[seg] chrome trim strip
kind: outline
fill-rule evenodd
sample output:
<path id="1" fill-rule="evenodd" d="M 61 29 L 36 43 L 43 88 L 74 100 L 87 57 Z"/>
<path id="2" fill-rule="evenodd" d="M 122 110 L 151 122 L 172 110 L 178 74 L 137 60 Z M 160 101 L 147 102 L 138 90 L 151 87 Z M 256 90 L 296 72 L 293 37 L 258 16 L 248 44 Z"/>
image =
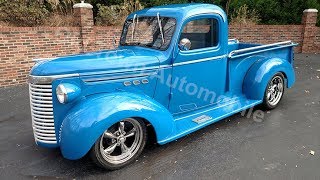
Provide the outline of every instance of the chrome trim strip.
<path id="1" fill-rule="evenodd" d="M 34 126 L 34 130 L 37 132 L 43 133 L 54 134 L 55 134 L 55 130 L 50 130 L 40 129 L 36 129 Z"/>
<path id="2" fill-rule="evenodd" d="M 36 100 L 52 100 L 52 97 L 51 97 L 37 96 L 31 93 L 33 99 Z"/>
<path id="3" fill-rule="evenodd" d="M 232 58 L 233 55 L 241 53 L 248 52 L 254 50 L 263 49 L 261 48 L 266 48 L 274 46 L 282 45 L 293 44 L 292 41 L 285 41 L 281 42 L 275 43 L 265 45 L 255 46 L 254 47 L 246 48 L 238 50 L 231 51 L 228 55 L 228 58 Z"/>
<path id="4" fill-rule="evenodd" d="M 54 122 L 54 119 L 41 119 L 34 117 L 34 120 L 39 122 L 43 122 L 50 123 Z"/>
<path id="5" fill-rule="evenodd" d="M 32 109 L 39 111 L 53 111 L 53 108 L 49 108 L 37 107 L 33 105 L 32 104 Z"/>
<path id="6" fill-rule="evenodd" d="M 34 121 L 35 124 L 46 127 L 54 127 L 54 123 L 52 122 L 53 123 L 42 122 L 38 121 Z"/>
<path id="7" fill-rule="evenodd" d="M 53 85 L 46 85 L 34 84 L 30 84 L 31 87 L 37 90 L 40 90 L 36 88 L 46 88 L 46 90 L 51 90 L 52 86 Z"/>
<path id="8" fill-rule="evenodd" d="M 63 75 L 59 75 L 45 76 L 37 76 L 29 75 L 29 83 L 31 83 L 32 86 L 37 87 L 41 87 L 41 85 L 32 85 L 33 84 L 51 83 L 56 79 L 65 78 L 74 77 L 78 77 L 81 75 L 77 74 L 67 74 Z"/>
<path id="9" fill-rule="evenodd" d="M 45 139 L 49 141 L 56 141 L 56 137 L 53 137 L 49 136 L 44 138 L 37 134 L 35 134 L 35 135 L 38 140 L 41 139 L 39 140 Z"/>
<path id="10" fill-rule="evenodd" d="M 49 144 L 57 144 L 57 141 L 44 141 L 36 138 L 36 141 L 39 142 Z"/>
<path id="11" fill-rule="evenodd" d="M 52 96 L 52 92 L 48 93 L 43 93 L 32 91 L 31 90 L 31 94 L 37 96 Z"/>
<path id="12" fill-rule="evenodd" d="M 39 132 L 35 132 L 35 134 L 37 134 L 39 136 L 52 137 L 56 137 L 56 135 L 54 134 L 44 134 Z"/>
<path id="13" fill-rule="evenodd" d="M 228 42 L 236 41 L 234 42 L 239 43 L 239 40 L 235 38 L 231 38 L 233 39 L 228 39 Z"/>
<path id="14" fill-rule="evenodd" d="M 40 115 L 33 113 L 32 114 L 33 116 L 37 118 L 50 119 L 54 119 L 54 117 L 52 116 L 44 115 Z"/>
<path id="15" fill-rule="evenodd" d="M 190 64 L 202 62 L 209 61 L 211 61 L 224 58 L 228 56 L 226 55 L 222 55 L 220 56 L 212 57 L 203 59 L 188 61 L 184 62 L 176 63 L 173 64 L 174 67 L 177 66 L 185 65 Z"/>
<path id="16" fill-rule="evenodd" d="M 161 70 L 163 68 L 171 68 L 173 66 L 171 65 L 162 65 L 160 66 Z"/>
<path id="17" fill-rule="evenodd" d="M 242 54 L 235 55 L 231 57 L 230 58 L 230 59 L 237 58 L 245 56 L 247 56 L 260 53 L 274 50 L 288 47 L 296 46 L 296 44 L 288 44 L 290 45 L 277 46 L 270 48 L 258 50 L 244 53 Z"/>
<path id="18" fill-rule="evenodd" d="M 39 142 L 49 144 L 57 144 L 57 141 L 49 141 L 41 140 L 37 138 L 35 138 L 37 142 Z"/>
<path id="19" fill-rule="evenodd" d="M 41 103 L 46 104 L 52 104 L 52 101 L 48 101 L 40 100 L 36 99 L 38 100 L 34 99 L 31 99 L 31 102 L 35 103 L 39 103 L 43 104 Z"/>
<path id="20" fill-rule="evenodd" d="M 82 81 L 87 82 L 96 82 L 100 81 L 115 80 L 130 78 L 134 78 L 145 77 L 152 75 L 155 75 L 156 73 L 157 72 L 154 72 L 150 73 L 145 73 L 134 75 L 125 75 L 119 76 L 103 77 L 99 78 L 85 79 Z"/>
<path id="21" fill-rule="evenodd" d="M 107 75 L 119 73 L 125 73 L 129 72 L 136 73 L 138 71 L 143 71 L 154 70 L 158 70 L 159 68 L 159 66 L 152 66 L 148 67 L 144 67 L 138 68 L 130 67 L 132 68 L 128 67 L 123 67 L 123 69 L 117 70 L 109 70 L 94 72 L 80 73 L 81 76 L 88 76 L 101 75 L 105 75 L 103 74 Z"/>
<path id="22" fill-rule="evenodd" d="M 173 66 L 171 65 L 161 65 L 159 66 L 153 66 L 141 68 L 129 69 L 129 67 L 124 67 L 124 69 L 118 70 L 112 70 L 102 71 L 90 73 L 81 73 L 81 76 L 90 76 L 106 74 L 107 75 L 119 73 L 125 73 L 130 72 L 134 73 L 138 71 L 147 71 L 156 70 L 163 68 L 170 68 Z"/>
<path id="23" fill-rule="evenodd" d="M 52 93 L 52 90 L 50 86 L 50 89 L 41 89 L 41 90 L 31 87 L 30 86 L 30 91 L 31 89 L 32 93 L 37 92 L 45 92 Z"/>
<path id="24" fill-rule="evenodd" d="M 39 129 L 42 130 L 55 130 L 55 127 L 53 126 L 41 126 L 34 124 L 33 127 L 35 127 L 38 131 Z"/>
<path id="25" fill-rule="evenodd" d="M 76 73 L 74 74 L 57 75 L 45 76 L 37 76 L 29 75 L 29 83 L 31 83 L 31 86 L 36 87 L 47 88 L 51 88 L 50 85 L 36 85 L 34 84 L 41 83 L 52 83 L 53 80 L 61 78 L 76 77 L 80 76 L 80 74 Z M 171 65 L 162 65 L 158 66 L 154 66 L 142 68 L 131 69 L 124 67 L 124 69 L 118 70 L 104 71 L 89 73 L 81 73 L 81 76 L 89 76 L 105 74 L 111 74 L 128 72 L 132 72 L 148 70 L 157 70 L 160 68 L 170 68 L 173 66 Z"/>
<path id="26" fill-rule="evenodd" d="M 53 112 L 51 111 L 52 112 L 42 111 L 32 109 L 33 113 L 37 115 L 53 115 Z"/>
<path id="27" fill-rule="evenodd" d="M 42 103 L 38 104 L 33 102 L 31 102 L 32 106 L 48 108 L 52 108 L 54 106 L 51 104 L 40 104 Z"/>

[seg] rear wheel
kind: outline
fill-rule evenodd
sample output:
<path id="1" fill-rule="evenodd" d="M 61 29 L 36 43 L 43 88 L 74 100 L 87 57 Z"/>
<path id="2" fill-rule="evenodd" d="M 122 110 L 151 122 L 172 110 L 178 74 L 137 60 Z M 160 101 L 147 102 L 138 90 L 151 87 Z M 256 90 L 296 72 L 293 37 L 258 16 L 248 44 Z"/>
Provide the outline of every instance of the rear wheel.
<path id="1" fill-rule="evenodd" d="M 278 104 L 281 100 L 283 96 L 284 92 L 284 77 L 282 73 L 278 73 L 272 77 L 267 86 L 265 92 L 263 104 L 262 104 L 265 109 L 274 109 Z"/>
<path id="2" fill-rule="evenodd" d="M 129 118 L 121 121 L 115 124 L 106 130 L 100 138 L 95 143 L 91 150 L 91 156 L 94 162 L 101 167 L 109 170 L 113 170 L 121 168 L 131 163 L 140 155 L 144 148 L 146 143 L 146 127 L 143 121 L 138 119 Z"/>

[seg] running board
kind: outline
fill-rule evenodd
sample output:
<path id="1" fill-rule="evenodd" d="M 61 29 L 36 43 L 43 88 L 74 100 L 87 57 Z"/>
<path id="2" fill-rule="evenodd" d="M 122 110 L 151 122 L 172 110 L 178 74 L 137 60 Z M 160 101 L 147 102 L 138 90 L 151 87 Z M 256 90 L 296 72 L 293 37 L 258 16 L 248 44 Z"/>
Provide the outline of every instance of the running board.
<path id="1" fill-rule="evenodd" d="M 184 114 L 179 116 L 175 116 L 175 126 L 176 128 L 172 136 L 158 143 L 160 144 L 164 144 L 172 141 L 191 133 L 202 128 L 232 115 L 242 111 L 250 108 L 261 103 L 261 100 L 251 100 L 244 97 L 239 97 L 232 101 L 221 104 L 221 103 L 214 106 L 210 106 L 204 109 L 199 110 Z"/>

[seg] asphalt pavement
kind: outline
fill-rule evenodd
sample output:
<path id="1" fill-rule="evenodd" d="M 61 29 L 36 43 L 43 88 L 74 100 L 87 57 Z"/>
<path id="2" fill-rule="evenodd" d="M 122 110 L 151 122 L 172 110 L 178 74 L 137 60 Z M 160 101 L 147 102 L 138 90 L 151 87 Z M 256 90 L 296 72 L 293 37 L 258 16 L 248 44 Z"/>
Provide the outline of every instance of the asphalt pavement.
<path id="1" fill-rule="evenodd" d="M 35 145 L 32 132 L 29 106 L 28 89 L 26 85 L 0 89 L 0 179 L 23 179 L 27 178 L 44 179 L 64 178 L 69 179 L 163 179 L 294 179 L 320 179 L 320 55 L 312 54 L 297 54 L 295 64 L 297 82 L 292 89 L 286 89 L 285 94 L 277 109 L 270 111 L 264 111 L 264 119 L 258 121 L 253 119 L 251 113 L 237 114 L 164 146 L 154 145 L 149 145 L 136 162 L 122 169 L 115 171 L 105 171 L 95 166 L 88 157 L 75 161 L 65 160 L 58 149 L 45 149 Z"/>

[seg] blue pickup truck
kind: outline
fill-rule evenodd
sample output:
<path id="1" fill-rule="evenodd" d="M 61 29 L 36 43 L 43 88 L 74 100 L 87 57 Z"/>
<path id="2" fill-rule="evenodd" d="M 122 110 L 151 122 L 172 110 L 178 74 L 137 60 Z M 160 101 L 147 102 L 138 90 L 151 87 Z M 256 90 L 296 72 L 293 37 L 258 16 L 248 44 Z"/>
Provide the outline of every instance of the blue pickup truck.
<path id="1" fill-rule="evenodd" d="M 180 4 L 155 7 L 134 12 L 128 16 L 124 24 L 119 46 L 115 49 L 56 58 L 51 60 L 39 62 L 32 68 L 29 78 L 29 85 L 33 132 L 36 144 L 43 147 L 52 148 L 60 148 L 63 156 L 68 159 L 77 160 L 88 154 L 98 165 L 110 170 L 118 169 L 134 161 L 142 152 L 148 139 L 148 134 L 154 134 L 157 143 L 163 145 L 234 114 L 257 105 L 270 109 L 275 108 L 281 100 L 285 88 L 291 88 L 295 82 L 293 49 L 296 44 L 288 41 L 265 45 L 242 43 L 235 39 L 228 39 L 228 24 L 227 17 L 223 10 L 217 6 L 209 4 Z"/>

